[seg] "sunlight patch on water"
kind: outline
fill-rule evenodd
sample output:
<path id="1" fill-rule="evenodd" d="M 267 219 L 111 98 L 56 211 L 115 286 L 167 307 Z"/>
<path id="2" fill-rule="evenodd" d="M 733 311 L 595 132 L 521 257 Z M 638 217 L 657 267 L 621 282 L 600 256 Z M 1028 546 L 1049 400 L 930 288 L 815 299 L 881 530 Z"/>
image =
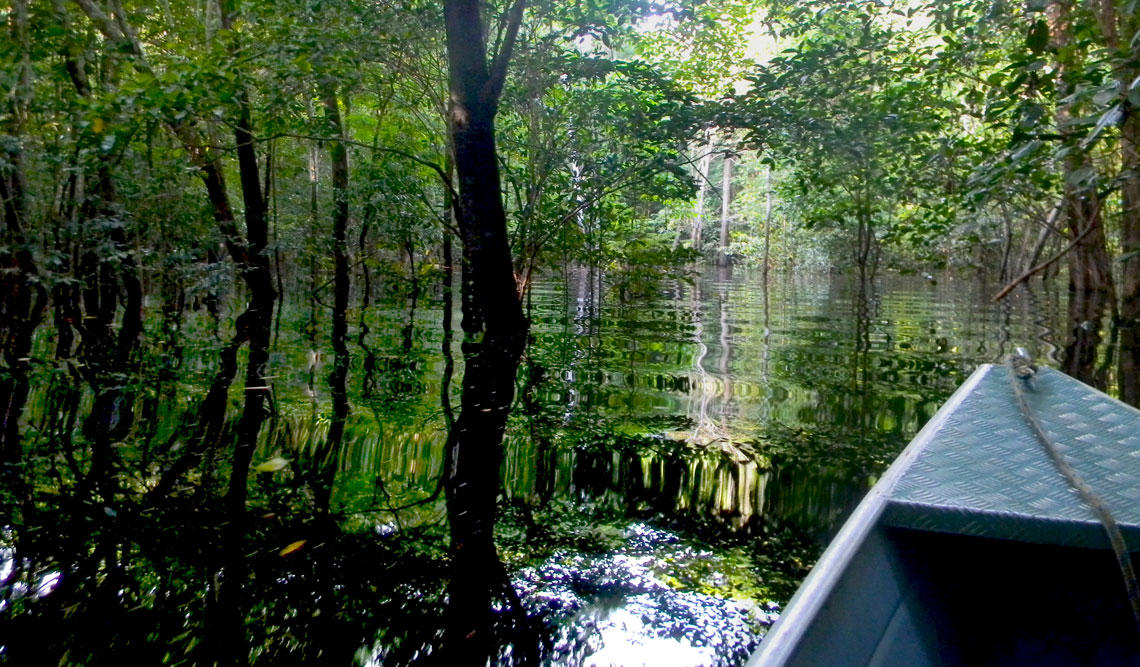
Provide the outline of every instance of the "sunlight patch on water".
<path id="1" fill-rule="evenodd" d="M 713 554 L 683 543 L 676 535 L 638 523 L 626 528 L 624 545 L 615 552 L 595 554 L 560 551 L 536 566 L 518 572 L 514 584 L 532 616 L 541 618 L 552 634 L 544 662 L 548 665 L 579 665 L 586 667 L 657 665 L 668 667 L 726 667 L 742 664 L 758 643 L 761 629 L 775 620 L 776 607 L 764 607 L 756 601 L 731 599 L 678 587 L 682 569 L 713 561 Z"/>
<path id="2" fill-rule="evenodd" d="M 600 649 L 584 661 L 584 667 L 692 666 L 713 664 L 715 657 L 710 647 L 698 647 L 680 639 L 655 637 L 653 628 L 647 627 L 644 617 L 638 615 L 628 608 L 619 608 L 596 626 Z"/>

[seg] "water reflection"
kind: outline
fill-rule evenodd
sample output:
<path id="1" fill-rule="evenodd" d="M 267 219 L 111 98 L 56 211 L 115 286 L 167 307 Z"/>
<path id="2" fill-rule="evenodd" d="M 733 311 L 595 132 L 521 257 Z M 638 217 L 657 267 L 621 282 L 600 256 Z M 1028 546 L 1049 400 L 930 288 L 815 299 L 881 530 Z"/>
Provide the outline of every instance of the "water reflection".
<path id="1" fill-rule="evenodd" d="M 998 360 L 1013 340 L 1035 340 L 1051 359 L 1047 310 L 1015 300 L 997 307 L 985 304 L 986 288 L 968 284 L 938 286 L 900 279 L 853 287 L 843 279 L 758 282 L 748 274 L 706 276 L 691 284 L 677 283 L 646 301 L 608 300 L 596 272 L 582 271 L 537 285 L 532 301 L 533 335 L 518 414 L 508 437 L 504 473 L 505 498 L 539 506 L 558 500 L 584 501 L 614 513 L 686 522 L 691 527 L 710 523 L 732 534 L 762 536 L 774 526 L 788 526 L 822 544 L 900 449 L 979 362 Z M 616 664 L 663 649 L 679 664 L 709 664 L 708 655 L 728 655 L 726 665 L 740 659 L 731 651 L 706 653 L 707 639 L 663 634 L 667 618 L 685 618 L 684 595 L 667 603 L 655 598 L 619 548 L 597 558 L 558 554 L 516 576 L 514 584 L 524 604 L 555 633 L 544 650 L 561 664 Z M 761 618 L 754 603 L 727 640 L 751 647 Z M 713 612 L 725 620 L 740 611 L 728 606 Z M 588 583 L 595 578 L 616 590 Z"/>
<path id="2" fill-rule="evenodd" d="M 542 382 L 529 390 L 551 430 L 569 431 L 549 435 L 563 446 L 535 449 L 535 437 L 513 439 L 507 452 L 506 487 L 511 496 L 542 498 L 572 494 L 617 494 L 630 503 L 648 503 L 663 511 L 690 510 L 707 515 L 731 516 L 743 528 L 770 506 L 770 476 L 776 472 L 787 483 L 797 466 L 773 464 L 773 451 L 787 461 L 826 458 L 850 478 L 862 477 L 857 490 L 911 437 L 978 362 L 998 359 L 1004 344 L 999 337 L 1039 338 L 1021 311 L 1019 321 L 984 302 L 984 291 L 967 285 L 949 288 L 899 280 L 881 282 L 874 293 L 862 296 L 842 280 L 782 280 L 763 288 L 745 274 L 724 282 L 712 277 L 665 292 L 649 303 L 599 305 L 591 280 L 541 283 L 535 298 L 533 364 L 543 368 Z M 603 437 L 627 447 L 624 453 L 611 446 L 595 453 L 577 446 Z M 590 331 L 582 322 L 582 311 L 597 311 L 596 323 Z"/>
<path id="3" fill-rule="evenodd" d="M 505 664 L 636 664 L 664 653 L 677 664 L 739 664 L 800 580 L 825 541 L 901 448 L 978 363 L 997 360 L 1014 343 L 1055 364 L 1058 348 L 1050 335 L 1065 305 L 1055 291 L 1020 292 L 1001 307 L 988 303 L 992 288 L 966 281 L 887 278 L 861 288 L 844 277 L 769 277 L 738 270 L 666 282 L 654 294 L 624 301 L 607 287 L 604 271 L 570 269 L 536 283 L 531 299 L 532 334 L 506 439 L 495 559 L 486 556 L 476 577 L 499 582 L 488 609 L 496 659 Z M 456 319 L 437 293 L 410 300 L 402 292 L 388 300 L 376 296 L 359 314 L 349 378 L 351 410 L 336 465 L 333 526 L 309 519 L 305 465 L 327 438 L 332 401 L 326 384 L 328 345 L 304 332 L 302 311 L 286 310 L 272 366 L 274 410 L 254 462 L 284 461 L 257 474 L 251 485 L 247 627 L 256 664 L 294 664 L 321 661 L 398 665 L 439 659 L 450 559 L 440 481 L 462 362 Z M 162 661 L 155 642 L 184 662 L 204 661 L 211 654 L 200 646 L 225 510 L 210 498 L 225 473 L 224 448 L 182 457 L 197 422 L 196 401 L 213 376 L 219 342 L 195 336 L 211 323 L 188 321 L 178 379 L 151 400 L 146 427 L 115 444 L 122 488 L 106 491 L 116 502 L 92 504 L 73 485 L 89 464 L 79 438 L 94 396 L 63 373 L 49 372 L 29 403 L 27 438 L 40 479 L 38 503 L 0 543 L 0 605 L 25 628 L 9 646 L 26 660 L 39 648 L 26 638 L 58 625 L 61 638 L 46 657 L 95 665 L 111 645 L 142 662 Z M 172 461 L 188 461 L 152 506 L 141 503 Z"/>

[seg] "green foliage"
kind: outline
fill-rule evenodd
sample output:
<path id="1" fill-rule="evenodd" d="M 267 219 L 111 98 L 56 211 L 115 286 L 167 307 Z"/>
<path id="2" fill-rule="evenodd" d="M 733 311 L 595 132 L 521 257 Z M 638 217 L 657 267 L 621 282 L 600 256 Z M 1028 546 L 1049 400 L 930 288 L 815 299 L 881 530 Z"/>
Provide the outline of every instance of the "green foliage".
<path id="1" fill-rule="evenodd" d="M 404 665 L 438 644 L 434 622 L 443 612 L 448 547 L 440 480 L 460 390 L 462 244 L 456 235 L 443 17 L 438 2 L 325 0 L 246 2 L 16 2 L 0 8 L 0 178 L 2 182 L 0 380 L 7 427 L 2 435 L 0 557 L 10 564 L 0 588 L 18 649 L 49 663 L 102 664 L 108 651 L 146 665 L 208 663 L 216 592 L 240 576 L 253 663 L 302 664 L 342 657 Z M 1109 231 L 1121 228 L 1124 131 L 1140 100 L 1134 80 L 1136 34 L 1106 35 L 1093 2 L 1074 5 L 1070 35 L 1051 28 L 1042 3 L 723 0 L 560 2 L 528 2 L 496 118 L 496 139 L 516 276 L 523 296 L 543 272 L 585 266 L 575 329 L 540 330 L 556 305 L 536 308 L 534 341 L 508 438 L 527 455 L 572 457 L 612 474 L 623 461 L 640 487 L 564 491 L 510 485 L 497 538 L 509 565 L 520 568 L 569 550 L 578 558 L 629 549 L 632 526 L 647 521 L 682 536 L 657 556 L 653 574 L 682 590 L 750 599 L 787 598 L 815 555 L 803 525 L 753 524 L 757 545 L 726 538 L 733 516 L 694 520 L 664 478 L 720 500 L 719 474 L 730 468 L 775 475 L 791 470 L 866 476 L 880 470 L 901 446 L 902 431 L 928 412 L 926 392 L 862 414 L 858 424 L 739 419 L 724 437 L 690 436 L 709 419 L 656 405 L 661 389 L 696 396 L 705 389 L 709 313 L 693 268 L 712 244 L 727 155 L 733 156 L 730 256 L 739 261 L 819 270 L 875 261 L 902 271 L 1003 262 L 1033 242 L 1052 205 L 1067 189 L 1102 192 Z M 334 410 L 329 386 L 334 188 L 328 147 L 336 140 L 347 146 L 349 170 L 348 414 L 341 451 L 327 452 Z M 254 193 L 268 216 L 264 253 L 277 295 L 270 359 L 241 382 L 250 356 L 247 305 Z M 823 412 L 859 382 L 813 360 L 836 340 L 820 335 L 786 350 L 778 368 Z M 252 470 L 242 517 L 229 504 L 248 392 L 267 392 Z M 490 52 L 501 48 L 512 1 L 484 2 Z M 605 307 L 627 328 L 651 327 L 657 338 L 613 340 L 597 333 Z M 656 320 L 661 304 L 683 291 L 704 309 Z M 331 507 L 317 507 L 318 467 L 335 473 Z M 959 366 L 907 357 L 932 377 L 955 378 Z M 890 367 L 861 387 L 887 394 L 900 372 Z M 703 247 L 688 243 L 702 196 Z M 58 638 L 48 650 L 30 643 L 47 626 Z M 237 554 L 248 575 L 231 575 L 222 554 Z M 258 178 L 237 154 L 251 145 Z M 343 135 L 329 122 L 328 103 L 343 117 Z M 721 343 L 727 368 L 730 333 L 726 318 Z M 853 237 L 874 250 L 853 257 Z M 577 470 L 559 458 L 551 476 Z M 58 574 L 60 589 L 36 594 Z"/>
<path id="2" fill-rule="evenodd" d="M 930 31 L 910 18 L 896 20 L 882 8 L 880 13 L 838 5 L 816 15 L 809 4 L 787 10 L 788 29 L 780 33 L 784 39 L 794 39 L 792 46 L 769 60 L 751 76 L 752 89 L 740 101 L 740 122 L 750 130 L 750 140 L 787 169 L 784 191 L 794 195 L 795 216 L 807 229 L 869 227 L 879 240 L 920 246 L 944 234 L 951 225 L 935 211 L 945 199 L 946 185 L 962 177 L 950 159 L 957 149 L 958 104 L 947 93 Z"/>

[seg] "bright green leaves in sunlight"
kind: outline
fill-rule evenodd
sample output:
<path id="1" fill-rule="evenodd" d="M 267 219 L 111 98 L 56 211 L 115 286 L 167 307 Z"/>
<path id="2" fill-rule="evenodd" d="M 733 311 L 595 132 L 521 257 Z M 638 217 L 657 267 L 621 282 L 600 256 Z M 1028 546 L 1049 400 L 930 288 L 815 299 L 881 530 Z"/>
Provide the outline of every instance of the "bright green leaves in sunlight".
<path id="1" fill-rule="evenodd" d="M 747 140 L 788 169 L 782 195 L 789 200 L 801 225 L 809 228 L 858 231 L 872 247 L 882 241 L 894 241 L 920 248 L 944 235 L 950 226 L 943 206 L 949 184 L 962 181 L 966 164 L 958 158 L 964 148 L 961 106 L 948 89 L 939 66 L 938 34 L 915 17 L 857 5 L 808 3 L 775 11 L 779 35 L 789 46 L 757 67 L 749 78 L 752 88 L 733 107 L 734 123 L 748 131 Z M 838 263 L 867 261 L 865 252 L 833 259 Z"/>

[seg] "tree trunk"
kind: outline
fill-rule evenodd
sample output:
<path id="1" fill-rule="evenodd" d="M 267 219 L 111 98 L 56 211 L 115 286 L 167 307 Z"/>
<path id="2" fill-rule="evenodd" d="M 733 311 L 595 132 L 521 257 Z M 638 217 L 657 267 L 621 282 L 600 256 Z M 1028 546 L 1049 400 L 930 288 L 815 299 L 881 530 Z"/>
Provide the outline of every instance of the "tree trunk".
<path id="1" fill-rule="evenodd" d="M 1120 352 L 1118 369 L 1121 398 L 1124 402 L 1140 407 L 1140 112 L 1135 105 L 1125 101 L 1123 107 L 1127 113 L 1121 127 L 1120 147 L 1121 153 L 1121 167 L 1120 174 L 1122 211 L 1120 223 L 1120 245 L 1125 257 L 1123 264 L 1119 316 Z M 1110 24 L 1106 41 L 1115 52 L 1119 63 L 1115 72 L 1118 88 L 1122 96 L 1127 96 L 1133 81 L 1140 75 L 1140 68 L 1135 63 L 1135 49 L 1131 53 L 1120 44 L 1119 35 L 1131 40 L 1140 30 L 1140 19 L 1133 8 L 1117 12 L 1112 2 L 1101 2 L 1106 14 L 1102 22 Z"/>
<path id="2" fill-rule="evenodd" d="M 0 236 L 0 342 L 3 346 L 4 367 L 0 373 L 0 443 L 0 483 L 7 483 L 9 473 L 17 479 L 15 466 L 23 459 L 19 424 L 30 389 L 30 354 L 35 330 L 41 319 L 46 303 L 46 290 L 39 279 L 39 271 L 31 252 L 31 244 L 24 231 L 25 201 L 21 151 L 17 140 L 0 149 L 0 219 L 4 220 Z M 3 130 L 12 137 L 20 137 L 31 91 L 21 82 L 18 94 L 12 96 Z M 10 23 L 13 41 L 26 54 L 30 48 L 28 30 L 28 7 L 26 1 L 13 2 L 14 20 Z M 26 70 L 21 73 L 21 79 L 29 75 Z"/>
<path id="3" fill-rule="evenodd" d="M 493 535 L 502 456 L 502 439 L 515 390 L 515 379 L 528 328 L 521 309 L 507 233 L 495 144 L 494 120 L 506 70 L 523 9 L 521 0 L 514 6 L 502 48 L 490 67 L 487 62 L 479 0 L 448 0 L 444 3 L 450 80 L 449 126 L 454 148 L 459 197 L 458 210 L 464 248 L 463 316 L 465 368 L 460 412 L 448 436 L 445 486 L 451 537 L 449 599 L 444 642 L 445 655 L 464 664 L 483 664 L 496 650 L 492 603 L 497 592 L 509 600 L 514 595 L 497 555 Z M 470 306 L 477 308 L 477 315 L 467 312 Z"/>
<path id="4" fill-rule="evenodd" d="M 249 472 L 259 433 L 266 415 L 265 403 L 270 395 L 265 373 L 270 351 L 274 306 L 276 298 L 270 261 L 265 251 L 268 244 L 268 230 L 265 203 L 261 190 L 258 165 L 248 101 L 243 94 L 239 100 L 239 113 L 235 130 L 239 170 L 244 207 L 249 256 L 248 264 L 240 269 L 250 291 L 250 300 L 243 315 L 247 322 L 249 350 L 245 379 L 245 401 L 238 427 L 230 478 L 225 500 L 229 519 L 224 534 L 224 583 L 219 590 L 219 605 L 223 631 L 221 635 L 227 661 L 237 664 L 246 663 L 248 654 L 243 615 L 246 606 L 241 591 L 248 576 L 244 553 Z"/>
<path id="5" fill-rule="evenodd" d="M 733 157 L 726 153 L 723 162 L 722 185 L 722 194 L 720 228 L 719 249 L 717 260 L 718 266 L 727 266 L 731 263 L 728 251 L 730 242 L 729 233 L 731 213 Z"/>
<path id="6" fill-rule="evenodd" d="M 442 259 L 443 266 L 442 285 L 443 316 L 442 320 L 443 338 L 441 344 L 442 355 L 445 361 L 440 383 L 440 403 L 449 431 L 455 427 L 455 417 L 451 399 L 452 383 L 455 365 L 452 347 L 454 335 L 453 326 L 454 292 L 454 266 L 453 233 L 446 225 L 443 230 Z M 458 225 L 458 205 L 451 189 L 444 189 L 444 213 L 454 225 Z M 445 160 L 445 172 L 449 181 L 454 181 L 455 172 L 454 151 L 450 145 Z"/>
<path id="7" fill-rule="evenodd" d="M 1106 308 L 1114 303 L 1114 288 L 1102 221 L 1102 202 L 1094 185 L 1081 184 L 1075 176 L 1090 166 L 1088 156 L 1074 146 L 1063 162 L 1064 178 L 1064 206 L 1067 226 L 1073 239 L 1085 235 L 1069 254 L 1069 321 L 1070 335 L 1061 369 L 1068 374 L 1094 386 L 1099 384 L 1095 371 L 1097 352 L 1101 342 L 1100 327 Z M 1047 7 L 1051 44 L 1058 54 L 1067 54 L 1071 35 L 1071 0 L 1052 0 Z M 1059 99 L 1063 99 L 1072 91 L 1075 66 L 1074 55 L 1059 55 L 1057 61 L 1059 85 L 1057 93 Z M 1056 112 L 1059 132 L 1064 135 L 1070 134 L 1069 121 L 1079 113 L 1068 104 L 1059 104 Z"/>
<path id="8" fill-rule="evenodd" d="M 1036 266 L 1055 228 L 1057 220 L 1063 211 L 1064 205 L 1064 201 L 1051 209 L 1046 218 L 1045 223 L 1042 227 L 1034 244 L 1028 255 L 1028 259 L 1021 263 L 1020 273 L 1026 272 Z"/>
<path id="9" fill-rule="evenodd" d="M 763 271 L 763 275 L 766 282 L 770 269 L 770 247 L 771 227 L 773 210 L 772 201 L 772 183 L 771 166 L 766 166 L 766 192 L 764 246 Z"/>
<path id="10" fill-rule="evenodd" d="M 705 154 L 700 161 L 697 172 L 698 184 L 699 185 L 692 235 L 692 246 L 695 251 L 701 253 L 705 204 L 709 187 L 709 181 L 708 177 L 712 158 L 712 135 L 711 130 L 706 132 Z"/>
<path id="11" fill-rule="evenodd" d="M 1121 193 L 1123 210 L 1120 224 L 1121 246 L 1123 252 L 1130 257 L 1124 261 L 1120 302 L 1120 345 L 1119 378 L 1121 398 L 1124 402 L 1140 407 L 1140 115 L 1136 109 L 1132 109 L 1122 129 L 1121 146 L 1123 152 Z"/>
<path id="12" fill-rule="evenodd" d="M 332 140 L 329 144 L 331 163 L 334 206 L 333 216 L 334 300 L 332 316 L 332 344 L 334 352 L 334 361 L 329 380 L 333 406 L 333 414 L 324 448 L 318 456 L 317 464 L 319 471 L 314 492 L 316 511 L 327 514 L 330 508 L 332 488 L 349 410 L 349 405 L 346 385 L 350 360 L 347 344 L 347 315 L 350 286 L 347 229 L 349 215 L 348 190 L 349 171 L 347 149 L 342 141 Z M 335 90 L 330 88 L 322 92 L 322 100 L 328 120 L 336 137 L 343 138 L 344 131 Z"/>
<path id="13" fill-rule="evenodd" d="M 73 312 L 68 325 L 81 333 L 83 342 L 80 348 L 82 373 L 95 394 L 91 409 L 83 424 L 83 432 L 91 447 L 91 468 L 82 486 L 97 488 L 107 506 L 113 506 L 118 484 L 114 480 L 115 457 L 113 443 L 129 431 L 133 421 L 133 397 L 127 386 L 142 331 L 142 287 L 135 258 L 130 248 L 124 227 L 126 214 L 119 205 L 112 173 L 113 156 L 97 150 L 93 172 L 87 179 L 78 207 L 80 224 L 90 228 L 80 230 L 81 248 L 76 269 L 81 282 L 78 293 L 82 295 L 83 313 Z M 67 52 L 64 65 L 77 96 L 85 100 L 91 98 L 91 88 L 80 56 Z M 124 308 L 117 334 L 114 327 L 121 293 Z M 118 256 L 117 263 L 105 256 L 108 245 Z M 98 136 L 86 136 L 85 141 L 98 142 Z M 89 175 L 79 166 L 82 176 Z"/>

